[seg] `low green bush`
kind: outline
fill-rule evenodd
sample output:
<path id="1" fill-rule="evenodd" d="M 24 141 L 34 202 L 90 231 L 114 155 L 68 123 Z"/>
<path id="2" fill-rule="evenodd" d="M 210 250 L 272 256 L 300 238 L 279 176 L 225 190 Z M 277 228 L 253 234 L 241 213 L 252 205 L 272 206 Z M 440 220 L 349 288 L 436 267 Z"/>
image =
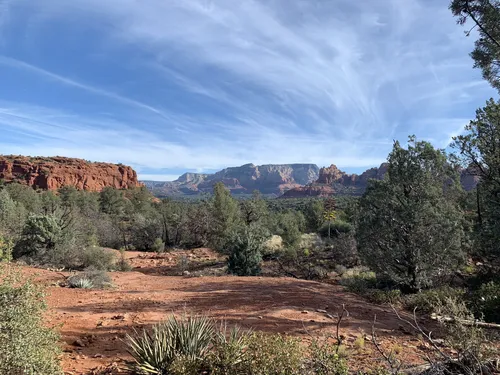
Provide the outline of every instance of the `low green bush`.
<path id="1" fill-rule="evenodd" d="M 111 270 L 115 267 L 116 257 L 113 252 L 100 247 L 89 247 L 84 249 L 80 256 L 81 256 L 81 266 L 84 268 L 91 268 L 99 270 L 107 271 Z"/>
<path id="2" fill-rule="evenodd" d="M 386 286 L 384 282 L 377 280 L 376 275 L 372 272 L 368 271 L 354 272 L 348 272 L 351 270 L 346 270 L 341 277 L 340 284 L 346 287 L 348 291 L 355 293 L 362 296 L 372 303 L 381 304 L 399 304 L 402 300 L 402 295 L 400 290 Z"/>
<path id="3" fill-rule="evenodd" d="M 488 322 L 500 323 L 500 284 L 493 281 L 481 285 L 478 290 L 471 293 L 470 300 L 470 304 L 473 311 L 476 316 Z"/>
<path id="4" fill-rule="evenodd" d="M 442 306 L 444 302 L 450 298 L 458 300 L 463 300 L 466 292 L 462 289 L 449 287 L 448 285 L 443 287 L 437 288 L 422 291 L 419 293 L 405 296 L 403 303 L 405 308 L 411 311 L 415 309 L 420 313 L 429 314 L 435 312 L 438 307 Z"/>
<path id="5" fill-rule="evenodd" d="M 158 253 L 163 253 L 165 250 L 165 244 L 162 240 L 161 238 L 156 238 L 151 247 L 151 250 Z"/>
<path id="6" fill-rule="evenodd" d="M 303 360 L 305 356 L 304 350 L 298 339 L 278 334 L 271 335 L 258 332 L 251 335 L 248 340 L 248 346 L 247 350 L 248 356 L 243 374 L 248 375 L 301 375 Z"/>
<path id="7" fill-rule="evenodd" d="M 132 266 L 131 265 L 125 257 L 125 250 L 120 250 L 120 257 L 119 259 L 114 266 L 114 270 L 122 272 L 128 272 L 132 270 Z"/>
<path id="8" fill-rule="evenodd" d="M 58 359 L 61 352 L 58 343 L 59 336 L 53 329 L 45 326 L 44 321 L 44 313 L 46 309 L 43 291 L 30 281 L 21 281 L 21 277 L 9 268 L 0 268 L 0 374 L 47 375 L 63 374 Z"/>
<path id="9" fill-rule="evenodd" d="M 210 369 L 210 373 L 214 375 L 231 375 L 241 373 L 246 365 L 249 352 L 248 351 L 248 344 L 250 336 L 250 332 L 243 331 L 237 326 L 229 330 L 225 322 L 219 331 L 217 331 L 214 337 L 212 350 L 208 359 L 208 366 Z"/>
<path id="10" fill-rule="evenodd" d="M 14 248 L 13 242 L 8 239 L 4 237 L 0 234 L 0 262 L 8 262 L 12 260 L 12 256 L 13 246 Z"/>
<path id="11" fill-rule="evenodd" d="M 338 236 L 342 234 L 347 234 L 353 232 L 354 228 L 353 225 L 345 221 L 339 219 L 334 221 L 329 225 L 328 222 L 323 224 L 320 229 L 319 233 L 322 237 L 327 238 L 330 230 L 330 237 L 334 237 Z"/>
<path id="12" fill-rule="evenodd" d="M 315 339 L 311 344 L 308 355 L 310 361 L 304 374 L 325 375 L 347 375 L 349 371 L 346 361 L 337 351 L 337 345 L 326 343 L 320 343 Z"/>

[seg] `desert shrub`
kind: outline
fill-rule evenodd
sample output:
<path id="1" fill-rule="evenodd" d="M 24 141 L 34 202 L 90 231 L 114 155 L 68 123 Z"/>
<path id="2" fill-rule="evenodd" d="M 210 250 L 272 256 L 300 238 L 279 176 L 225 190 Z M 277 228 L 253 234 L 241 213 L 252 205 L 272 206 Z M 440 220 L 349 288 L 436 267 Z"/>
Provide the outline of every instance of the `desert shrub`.
<path id="1" fill-rule="evenodd" d="M 165 322 L 154 325 L 151 332 L 143 331 L 142 335 L 138 335 L 135 337 L 127 336 L 128 343 L 130 352 L 134 359 L 133 370 L 143 373 L 158 374 L 170 374 L 172 369 L 180 374 L 187 370 L 192 371 L 183 374 L 197 374 L 197 366 L 206 358 L 214 332 L 214 323 L 207 317 L 191 317 L 184 320 L 172 316 Z"/>
<path id="2" fill-rule="evenodd" d="M 469 326 L 462 323 L 463 320 L 473 320 L 474 317 L 472 313 L 467 307 L 464 301 L 456 297 L 451 297 L 441 300 L 435 307 L 436 316 L 453 317 L 455 321 L 447 322 L 442 324 L 446 345 L 452 349 L 457 353 L 457 358 L 456 364 L 460 365 L 461 369 L 460 373 L 479 374 L 484 372 L 481 364 L 489 354 L 486 347 L 487 341 L 483 330 L 474 326 Z"/>
<path id="3" fill-rule="evenodd" d="M 338 219 L 330 223 L 325 223 L 319 228 L 319 233 L 322 237 L 327 238 L 330 232 L 330 237 L 337 237 L 343 234 L 347 234 L 352 233 L 354 229 L 353 225 L 343 220 Z"/>
<path id="4" fill-rule="evenodd" d="M 162 240 L 161 238 L 156 238 L 152 245 L 151 250 L 158 253 L 163 253 L 165 250 L 165 244 Z"/>
<path id="5" fill-rule="evenodd" d="M 81 256 L 81 266 L 84 268 L 92 268 L 105 271 L 112 270 L 115 266 L 116 259 L 115 254 L 111 251 L 98 247 L 87 247 L 82 251 Z"/>
<path id="6" fill-rule="evenodd" d="M 321 238 L 315 233 L 310 233 L 308 234 L 303 234 L 300 241 L 299 248 L 304 249 L 315 249 L 322 248 L 323 246 L 323 242 Z"/>
<path id="7" fill-rule="evenodd" d="M 402 299 L 402 292 L 398 289 L 368 289 L 364 296 L 371 302 L 377 304 L 391 304 L 393 305 L 401 303 Z"/>
<path id="8" fill-rule="evenodd" d="M 397 304 L 401 302 L 402 297 L 399 289 L 392 288 L 386 284 L 384 280 L 378 280 L 373 272 L 363 270 L 362 266 L 345 270 L 340 281 L 340 284 L 346 287 L 348 291 L 355 293 L 362 296 L 372 303 L 381 304 Z"/>
<path id="9" fill-rule="evenodd" d="M 272 233 L 278 235 L 282 238 L 284 247 L 292 248 L 296 247 L 300 244 L 302 233 L 302 229 L 304 225 L 303 221 L 305 221 L 304 217 L 300 212 L 292 211 L 288 211 L 275 214 L 274 221 L 272 224 Z"/>
<path id="10" fill-rule="evenodd" d="M 373 289 L 377 287 L 377 281 L 374 273 L 361 271 L 359 273 L 355 270 L 351 269 L 348 269 L 343 272 L 341 279 L 339 283 L 344 286 L 350 291 L 354 293 L 360 294 L 364 294 L 367 289 Z"/>
<path id="11" fill-rule="evenodd" d="M 251 228 L 245 228 L 241 233 L 236 233 L 233 237 L 227 244 L 226 251 L 230 254 L 228 258 L 228 271 L 233 274 L 240 276 L 253 276 L 259 274 L 261 270 L 260 265 L 262 261 L 262 256 L 261 251 L 265 240 L 258 231 Z"/>
<path id="12" fill-rule="evenodd" d="M 353 235 L 349 233 L 342 233 L 335 237 L 325 241 L 328 244 L 326 249 L 332 258 L 334 259 L 335 263 L 349 267 L 354 267 L 360 265 L 360 259 L 358 254 L 356 241 Z"/>
<path id="13" fill-rule="evenodd" d="M 58 344 L 58 334 L 52 329 L 44 326 L 44 313 L 46 308 L 43 291 L 37 286 L 29 281 L 21 282 L 20 277 L 4 267 L 0 272 L 0 374 L 50 375 L 62 374 L 58 358 L 60 351 Z"/>
<path id="14" fill-rule="evenodd" d="M 461 289 L 444 286 L 444 287 L 427 290 L 414 294 L 408 295 L 404 297 L 404 304 L 405 308 L 412 311 L 416 308 L 419 313 L 432 313 L 436 311 L 436 309 L 443 305 L 447 299 L 452 298 L 459 300 L 463 300 L 465 290 Z"/>
<path id="15" fill-rule="evenodd" d="M 475 314 L 479 317 L 489 322 L 500 322 L 500 284 L 492 281 L 481 285 L 478 290 L 471 293 L 471 306 Z"/>
<path id="16" fill-rule="evenodd" d="M 188 257 L 184 255 L 182 255 L 178 258 L 177 262 L 177 266 L 181 273 L 182 273 L 188 270 L 190 266 L 190 262 Z"/>
<path id="17" fill-rule="evenodd" d="M 109 216 L 102 213 L 95 221 L 95 225 L 97 240 L 98 244 L 103 247 L 114 248 L 116 249 L 123 245 L 123 236 L 120 230 L 118 223 Z"/>
<path id="18" fill-rule="evenodd" d="M 124 272 L 128 272 L 132 270 L 132 266 L 131 265 L 125 257 L 125 250 L 121 249 L 123 250 L 120 250 L 120 257 L 119 259 L 114 266 L 114 269 L 117 271 Z"/>
<path id="19" fill-rule="evenodd" d="M 275 254 L 283 250 L 283 240 L 280 236 L 276 235 L 272 235 L 269 239 L 265 241 L 262 248 L 262 252 L 263 256 L 265 256 Z"/>
<path id="20" fill-rule="evenodd" d="M 0 234 L 0 262 L 7 262 L 11 260 L 12 258 L 13 242 L 8 239 Z"/>
<path id="21" fill-rule="evenodd" d="M 244 331 L 237 327 L 230 329 L 223 323 L 220 329 L 215 329 L 213 321 L 207 317 L 191 318 L 181 320 L 171 317 L 166 322 L 154 325 L 150 332 L 146 331 L 133 337 L 128 336 L 129 350 L 135 361 L 132 370 L 136 373 L 166 375 L 196 375 L 201 374 L 226 375 L 347 375 L 348 370 L 344 357 L 338 353 L 337 346 L 328 343 L 320 344 L 315 340 L 309 347 L 304 347 L 298 339 L 278 334 Z"/>
<path id="22" fill-rule="evenodd" d="M 89 289 L 94 288 L 99 289 L 106 288 L 112 286 L 112 281 L 109 275 L 105 271 L 96 269 L 88 269 L 68 278 L 68 286 L 72 288 L 80 288 Z"/>
<path id="23" fill-rule="evenodd" d="M 262 333 L 254 333 L 248 337 L 247 349 L 246 352 L 248 357 L 243 375 L 297 375 L 302 374 L 302 367 L 304 355 L 304 351 L 298 339 L 278 334 L 271 335 Z"/>
<path id="24" fill-rule="evenodd" d="M 348 375 L 348 367 L 345 360 L 337 351 L 337 345 L 326 343 L 320 343 L 315 339 L 310 346 L 308 355 L 309 359 L 306 374 L 323 375 Z"/>
<path id="25" fill-rule="evenodd" d="M 209 363 L 210 373 L 214 375 L 230 375 L 242 373 L 244 368 L 245 368 L 248 356 L 247 354 L 248 340 L 250 333 L 243 331 L 237 326 L 229 330 L 225 323 L 223 323 L 220 330 L 215 333 L 212 350 L 208 361 Z"/>

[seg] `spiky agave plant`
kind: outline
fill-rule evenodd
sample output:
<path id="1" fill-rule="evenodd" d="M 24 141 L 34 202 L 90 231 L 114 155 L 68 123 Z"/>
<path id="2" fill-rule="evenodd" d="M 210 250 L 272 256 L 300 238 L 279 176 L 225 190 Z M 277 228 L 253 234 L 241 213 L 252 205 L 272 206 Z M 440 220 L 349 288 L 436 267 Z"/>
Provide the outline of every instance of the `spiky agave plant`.
<path id="1" fill-rule="evenodd" d="M 163 375 L 167 375 L 170 367 L 176 358 L 181 357 L 192 361 L 204 359 L 209 349 L 214 333 L 214 325 L 212 320 L 207 317 L 190 317 L 186 319 L 179 319 L 173 316 L 166 320 L 166 321 L 153 326 L 151 332 L 144 331 L 134 337 L 127 335 L 127 339 L 129 348 L 129 352 L 135 360 L 134 369 L 147 374 Z"/>
<path id="2" fill-rule="evenodd" d="M 69 282 L 69 286 L 72 288 L 88 289 L 92 289 L 94 287 L 93 283 L 90 279 L 86 278 L 78 278 L 72 279 L 70 278 Z"/>

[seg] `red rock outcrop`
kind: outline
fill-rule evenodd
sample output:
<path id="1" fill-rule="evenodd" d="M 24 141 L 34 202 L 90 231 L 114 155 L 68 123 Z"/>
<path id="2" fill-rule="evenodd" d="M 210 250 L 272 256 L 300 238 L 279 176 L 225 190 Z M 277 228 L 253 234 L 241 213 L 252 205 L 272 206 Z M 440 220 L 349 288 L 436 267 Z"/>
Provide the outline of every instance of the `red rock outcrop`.
<path id="1" fill-rule="evenodd" d="M 335 189 L 330 186 L 324 185 L 314 185 L 312 184 L 307 186 L 302 186 L 291 189 L 285 192 L 282 196 L 282 198 L 294 198 L 315 197 L 328 197 L 336 194 Z"/>
<path id="2" fill-rule="evenodd" d="M 17 182 L 36 188 L 52 190 L 56 190 L 64 186 L 73 186 L 77 189 L 91 191 L 100 191 L 106 187 L 111 187 L 119 189 L 135 188 L 143 185 L 137 180 L 137 174 L 131 167 L 119 164 L 103 163 L 96 163 L 90 162 L 80 159 L 60 157 L 36 157 L 14 156 L 10 155 L 8 156 L 0 156 L 0 178 L 6 182 Z"/>
<path id="3" fill-rule="evenodd" d="M 317 181 L 306 186 L 292 189 L 286 192 L 281 196 L 284 198 L 295 198 L 311 196 L 318 196 L 322 197 L 336 195 L 361 195 L 365 190 L 369 179 L 382 179 L 387 171 L 388 164 L 384 163 L 377 167 L 371 168 L 359 175 L 355 174 L 348 174 L 342 171 L 333 164 L 329 167 L 320 168 L 319 176 Z"/>
<path id="4" fill-rule="evenodd" d="M 338 181 L 339 180 L 346 176 L 346 173 L 340 170 L 336 167 L 337 166 L 333 164 L 329 167 L 324 167 L 320 169 L 319 174 L 318 180 L 315 182 L 319 184 L 324 184 L 328 185 Z"/>

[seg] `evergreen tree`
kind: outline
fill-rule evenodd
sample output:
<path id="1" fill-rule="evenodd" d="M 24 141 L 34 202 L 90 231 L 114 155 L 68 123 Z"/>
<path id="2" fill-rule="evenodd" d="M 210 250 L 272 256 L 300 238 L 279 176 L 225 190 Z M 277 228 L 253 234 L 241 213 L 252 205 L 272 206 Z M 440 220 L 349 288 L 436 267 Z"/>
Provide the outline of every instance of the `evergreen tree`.
<path id="1" fill-rule="evenodd" d="M 225 253 L 229 253 L 228 262 L 228 271 L 233 274 L 240 276 L 253 276 L 258 275 L 261 271 L 260 265 L 262 261 L 262 247 L 265 239 L 260 228 L 251 226 L 249 227 L 244 227 L 242 231 L 235 233 L 231 240 L 226 243 Z"/>
<path id="2" fill-rule="evenodd" d="M 464 166 L 468 167 L 469 171 L 480 177 L 476 192 L 478 241 L 484 253 L 497 259 L 500 255 L 500 130 L 500 101 L 496 102 L 491 98 L 484 108 L 476 110 L 476 119 L 467 124 L 465 134 L 455 137 L 453 146 L 458 152 Z"/>
<path id="3" fill-rule="evenodd" d="M 463 238 L 462 213 L 458 202 L 461 192 L 457 171 L 448 163 L 445 152 L 434 149 L 428 142 L 417 142 L 414 137 L 410 137 L 408 148 L 402 148 L 397 141 L 388 158 L 389 166 L 384 180 L 370 180 L 366 191 L 361 199 L 357 233 L 359 252 L 365 262 L 380 276 L 386 277 L 409 291 L 418 291 L 432 284 L 433 278 L 440 273 L 445 272 L 463 258 L 462 243 Z"/>
<path id="4" fill-rule="evenodd" d="M 216 249 L 222 249 L 225 243 L 229 238 L 239 223 L 240 215 L 238 204 L 232 197 L 230 192 L 221 181 L 214 185 L 213 192 L 213 197 L 211 207 L 212 220 L 211 227 L 211 237 L 210 241 L 212 246 Z"/>
<path id="5" fill-rule="evenodd" d="M 22 235 L 14 250 L 14 257 L 17 258 L 23 256 L 43 256 L 45 252 L 53 250 L 58 245 L 64 241 L 63 232 L 58 221 L 54 216 L 30 214 L 23 229 Z"/>
<path id="6" fill-rule="evenodd" d="M 450 8 L 453 13 L 458 19 L 458 24 L 464 24 L 469 20 L 474 24 L 471 29 L 477 29 L 479 37 L 475 43 L 475 48 L 470 55 L 474 61 L 474 67 L 482 69 L 483 77 L 495 88 L 500 91 L 500 0 L 452 0 Z M 469 31 L 466 35 L 470 35 Z"/>
<path id="7" fill-rule="evenodd" d="M 320 229 L 324 221 L 324 206 L 323 201 L 314 199 L 316 200 L 310 200 L 305 207 L 304 214 L 306 221 L 307 230 L 311 232 L 318 232 Z"/>
<path id="8" fill-rule="evenodd" d="M 242 201 L 240 207 L 243 219 L 246 225 L 249 225 L 257 222 L 261 223 L 267 219 L 269 213 L 267 205 L 265 201 L 262 197 L 259 191 L 255 190 L 252 194 L 252 198 Z"/>

